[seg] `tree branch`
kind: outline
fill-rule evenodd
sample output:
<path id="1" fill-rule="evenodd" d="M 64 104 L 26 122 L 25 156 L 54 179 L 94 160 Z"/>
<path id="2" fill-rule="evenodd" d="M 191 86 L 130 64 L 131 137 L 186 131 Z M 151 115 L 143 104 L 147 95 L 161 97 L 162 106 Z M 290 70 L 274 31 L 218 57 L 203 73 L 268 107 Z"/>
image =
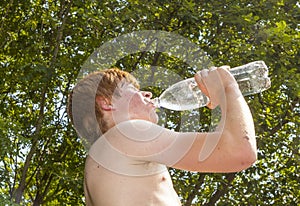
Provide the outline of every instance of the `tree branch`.
<path id="1" fill-rule="evenodd" d="M 233 180 L 234 180 L 236 173 L 230 173 L 226 175 L 226 178 L 227 182 L 226 183 L 224 182 L 221 183 L 220 189 L 219 189 L 214 193 L 210 199 L 211 200 L 207 203 L 203 205 L 206 206 L 214 206 L 217 201 L 228 191 L 228 188 Z"/>
<path id="2" fill-rule="evenodd" d="M 207 175 L 203 173 L 202 174 L 201 173 L 197 179 L 197 182 L 195 186 L 195 189 L 191 192 L 189 194 L 187 199 L 185 203 L 185 206 L 190 206 L 198 193 L 200 188 L 204 181 L 205 176 Z"/>
<path id="3" fill-rule="evenodd" d="M 44 118 L 44 112 L 46 105 L 46 99 L 47 101 L 46 95 L 48 91 L 48 84 L 50 83 L 51 79 L 50 77 L 48 82 L 49 83 L 45 85 L 42 92 L 42 96 L 41 101 L 39 115 L 35 127 L 36 129 L 33 135 L 33 138 L 32 145 L 28 154 L 25 161 L 24 166 L 22 170 L 21 178 L 18 187 L 13 195 L 16 203 L 20 204 L 23 194 L 24 191 L 26 187 L 26 180 L 29 167 L 30 167 L 31 161 L 37 149 L 38 143 L 38 136 L 40 133 L 42 127 L 42 123 Z M 53 57 L 50 63 L 50 68 L 54 67 L 57 57 L 59 49 L 59 42 L 61 41 L 63 34 L 63 30 L 65 26 L 67 15 L 65 14 L 68 14 L 72 3 L 68 3 L 66 9 L 63 8 L 66 5 L 62 5 L 62 9 L 59 15 L 62 19 L 62 23 L 58 30 L 56 38 L 55 47 L 53 53 Z M 53 73 L 54 72 L 51 72 L 51 77 Z"/>

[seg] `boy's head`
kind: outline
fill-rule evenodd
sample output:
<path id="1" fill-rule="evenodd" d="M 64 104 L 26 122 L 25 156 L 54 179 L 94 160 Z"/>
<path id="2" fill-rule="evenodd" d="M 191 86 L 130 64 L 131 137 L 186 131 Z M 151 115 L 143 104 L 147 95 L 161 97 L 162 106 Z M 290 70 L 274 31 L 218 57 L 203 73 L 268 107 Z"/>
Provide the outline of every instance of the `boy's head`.
<path id="1" fill-rule="evenodd" d="M 69 96 L 68 107 L 68 114 L 70 119 L 80 136 L 86 139 L 88 144 L 92 144 L 100 135 L 104 133 L 109 129 L 106 121 L 103 116 L 103 110 L 96 102 L 96 97 L 101 97 L 105 99 L 110 102 L 112 100 L 112 96 L 117 93 L 119 83 L 124 82 L 129 83 L 133 85 L 137 88 L 139 88 L 139 85 L 137 81 L 130 73 L 114 68 L 110 69 L 94 72 L 88 75 L 84 78 L 78 82 L 71 92 Z"/>

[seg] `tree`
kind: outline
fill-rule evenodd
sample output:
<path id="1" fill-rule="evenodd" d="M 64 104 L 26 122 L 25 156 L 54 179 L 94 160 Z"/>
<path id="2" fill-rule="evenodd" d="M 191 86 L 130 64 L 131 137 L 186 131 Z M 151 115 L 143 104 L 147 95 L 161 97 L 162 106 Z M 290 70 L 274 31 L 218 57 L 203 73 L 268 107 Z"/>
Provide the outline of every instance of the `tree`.
<path id="1" fill-rule="evenodd" d="M 268 91 L 247 98 L 255 120 L 259 152 L 258 160 L 254 166 L 242 172 L 229 174 L 217 174 L 195 173 L 171 169 L 174 185 L 182 200 L 183 205 L 299 205 L 299 98 L 300 94 L 299 49 L 300 45 L 299 24 L 300 2 L 295 0 L 225 1 L 154 1 L 129 0 L 125 1 L 91 1 L 68 0 L 53 1 L 49 0 L 21 2 L 4 0 L 1 4 L 1 23 L 0 28 L 1 48 L 0 59 L 1 63 L 0 102 L 0 137 L 1 141 L 0 160 L 0 203 L 7 204 L 38 205 L 54 205 L 61 204 L 84 205 L 83 186 L 83 170 L 86 153 L 85 149 L 66 116 L 66 104 L 68 93 L 75 83 L 81 67 L 94 50 L 108 41 L 123 34 L 144 30 L 159 30 L 173 32 L 195 43 L 207 53 L 215 65 L 228 64 L 232 67 L 260 59 L 264 60 L 269 67 L 272 86 Z M 115 65 L 130 72 L 148 65 L 164 67 L 177 73 L 182 77 L 191 77 L 196 70 L 180 59 L 161 52 L 145 52 L 129 55 L 118 61 Z M 182 124 L 183 113 L 165 110 L 166 127 L 178 130 Z M 210 110 L 201 107 L 201 126 L 198 130 L 209 130 L 211 119 Z M 163 89 L 156 87 L 148 88 L 157 96 Z M 188 128 L 196 122 L 184 121 Z"/>

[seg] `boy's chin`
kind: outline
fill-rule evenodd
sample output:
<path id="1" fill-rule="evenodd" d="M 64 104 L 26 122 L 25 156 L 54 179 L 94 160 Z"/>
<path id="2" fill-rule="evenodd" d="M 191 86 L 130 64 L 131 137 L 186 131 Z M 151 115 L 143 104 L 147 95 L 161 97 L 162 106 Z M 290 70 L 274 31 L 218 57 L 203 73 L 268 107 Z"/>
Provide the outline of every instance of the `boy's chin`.
<path id="1" fill-rule="evenodd" d="M 159 119 L 158 115 L 156 113 L 152 113 L 154 114 L 151 114 L 150 119 L 151 122 L 155 124 L 157 124 Z"/>

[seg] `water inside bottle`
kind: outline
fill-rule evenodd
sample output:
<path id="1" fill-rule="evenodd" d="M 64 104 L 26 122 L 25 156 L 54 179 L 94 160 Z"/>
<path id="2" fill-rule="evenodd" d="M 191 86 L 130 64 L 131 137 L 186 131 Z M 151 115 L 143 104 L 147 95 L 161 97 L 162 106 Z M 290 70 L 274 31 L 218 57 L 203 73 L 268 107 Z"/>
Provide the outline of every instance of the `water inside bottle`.
<path id="1" fill-rule="evenodd" d="M 234 75 L 234 76 L 239 86 L 239 88 L 244 96 L 245 96 L 261 92 L 269 88 L 270 88 L 271 84 L 270 78 L 268 78 L 268 69 L 263 61 L 257 61 L 248 66 L 246 65 L 239 67 L 235 68 L 229 71 Z"/>

